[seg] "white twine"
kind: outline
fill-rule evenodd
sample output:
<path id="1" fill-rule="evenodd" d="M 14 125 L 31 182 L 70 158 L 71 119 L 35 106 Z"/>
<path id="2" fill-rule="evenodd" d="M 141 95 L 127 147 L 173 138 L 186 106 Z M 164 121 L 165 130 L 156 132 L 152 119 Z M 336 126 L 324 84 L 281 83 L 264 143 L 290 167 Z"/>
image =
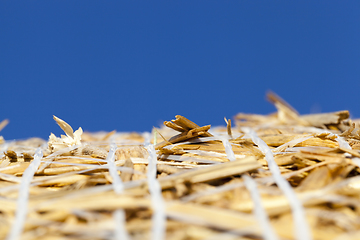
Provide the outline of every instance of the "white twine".
<path id="1" fill-rule="evenodd" d="M 116 194 L 122 194 L 124 190 L 124 185 L 117 171 L 119 171 L 118 170 L 115 164 L 115 155 L 117 147 L 116 142 L 111 142 L 109 152 L 106 159 L 109 171 L 109 173 L 112 179 L 112 185 L 114 190 Z M 126 229 L 126 226 L 125 213 L 123 209 L 118 209 L 114 212 L 113 216 L 115 224 L 115 239 L 118 240 L 126 240 L 130 239 Z"/>
<path id="2" fill-rule="evenodd" d="M 28 168 L 24 171 L 20 185 L 19 193 L 17 201 L 17 208 L 15 216 L 15 220 L 13 223 L 9 233 L 6 238 L 6 240 L 17 240 L 21 236 L 26 218 L 28 209 L 28 205 L 29 193 L 30 184 L 41 162 L 43 155 L 41 148 L 38 148 L 35 153 L 33 161 L 29 164 Z"/>
<path id="3" fill-rule="evenodd" d="M 115 143 L 111 143 L 109 152 L 106 159 L 109 171 L 109 173 L 112 179 L 112 185 L 114 190 L 116 194 L 121 194 L 124 190 L 124 186 L 122 181 L 117 171 L 117 168 L 115 164 L 115 154 L 117 147 Z"/>
<path id="4" fill-rule="evenodd" d="M 115 224 L 115 239 L 118 240 L 129 240 L 130 238 L 125 227 L 126 225 L 126 220 L 124 211 L 120 209 L 119 209 L 114 212 L 113 216 Z"/>
<path id="5" fill-rule="evenodd" d="M 295 231 L 294 235 L 297 240 L 311 240 L 312 238 L 309 226 L 306 220 L 305 213 L 302 205 L 288 181 L 285 180 L 281 175 L 279 168 L 274 159 L 273 153 L 266 143 L 262 139 L 257 136 L 256 132 L 249 128 L 245 127 L 241 130 L 251 137 L 252 141 L 256 144 L 264 155 L 271 173 L 274 178 L 274 180 L 277 185 L 284 193 L 289 202 L 293 214 L 293 218 L 295 225 Z"/>
<path id="6" fill-rule="evenodd" d="M 257 188 L 256 182 L 249 176 L 243 173 L 242 177 L 244 181 L 245 186 L 250 193 L 254 204 L 254 209 L 253 211 L 262 228 L 263 234 L 264 239 L 269 240 L 275 240 L 279 239 L 277 235 L 272 227 L 268 216 L 261 202 L 261 197 Z"/>
<path id="7" fill-rule="evenodd" d="M 165 203 L 162 196 L 162 190 L 160 184 L 156 178 L 157 168 L 157 156 L 155 150 L 154 145 L 150 144 L 149 135 L 145 135 L 146 142 L 147 144 L 146 148 L 149 154 L 148 161 L 148 167 L 147 176 L 153 211 L 152 222 L 152 240 L 163 240 L 165 237 L 166 226 L 166 222 Z"/>

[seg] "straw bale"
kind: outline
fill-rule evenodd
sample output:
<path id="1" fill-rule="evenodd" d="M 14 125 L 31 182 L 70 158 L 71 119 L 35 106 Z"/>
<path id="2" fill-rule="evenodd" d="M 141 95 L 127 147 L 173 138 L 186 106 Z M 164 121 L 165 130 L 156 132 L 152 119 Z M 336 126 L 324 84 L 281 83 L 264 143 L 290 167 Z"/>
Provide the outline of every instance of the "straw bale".
<path id="1" fill-rule="evenodd" d="M 349 111 L 301 115 L 288 103 L 270 91 L 266 97 L 277 109 L 276 113 L 265 115 L 238 113 L 233 120 L 225 118 L 225 126 L 213 127 L 209 125 L 201 126 L 178 114 L 174 120 L 165 121 L 163 126 L 149 133 L 85 132 L 80 127 L 75 131 L 66 121 L 54 116 L 56 122 L 66 134 L 59 137 L 51 133 L 48 140 L 35 138 L 19 141 L 8 141 L 0 137 L 0 239 L 113 239 L 120 234 L 130 239 L 147 239 L 162 235 L 166 239 L 314 239 L 360 239 L 360 121 L 350 119 Z M 156 163 L 155 179 L 151 179 L 149 159 L 153 156 L 148 145 L 154 143 Z M 31 177 L 28 173 L 39 158 L 35 153 L 41 149 L 40 164 Z M 8 119 L 0 122 L 0 132 L 8 123 Z M 281 178 L 291 188 L 283 188 Z M 113 154 L 113 162 L 109 162 L 110 150 Z M 163 219 L 166 225 L 163 231 L 160 225 Z M 118 218 L 118 214 L 124 214 L 124 219 Z M 251 135 L 249 131 L 254 131 L 255 135 Z M 25 201 L 25 205 L 18 204 Z"/>

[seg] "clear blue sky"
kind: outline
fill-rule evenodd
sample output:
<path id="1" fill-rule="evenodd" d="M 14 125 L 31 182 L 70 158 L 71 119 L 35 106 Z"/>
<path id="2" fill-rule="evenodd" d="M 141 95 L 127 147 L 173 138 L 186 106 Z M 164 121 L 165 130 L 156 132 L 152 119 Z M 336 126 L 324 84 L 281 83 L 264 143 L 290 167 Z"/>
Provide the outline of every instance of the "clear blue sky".
<path id="1" fill-rule="evenodd" d="M 6 140 L 27 138 L 35 136 L 47 138 L 51 131 L 59 135 L 61 131 L 52 118 L 54 114 L 71 124 L 74 129 L 80 127 L 89 131 L 151 131 L 152 126 L 159 126 L 163 120 L 171 120 L 179 113 L 200 124 L 222 125 L 224 116 L 231 118 L 239 112 L 266 114 L 275 110 L 264 98 L 267 90 L 271 89 L 288 101 L 301 113 L 316 111 L 326 112 L 347 109 L 351 111 L 353 117 L 360 117 L 360 1 L 161 1 L 58 1 L 14 1 L 0 1 L 0 120 L 8 118 L 11 123 L 0 133 Z"/>

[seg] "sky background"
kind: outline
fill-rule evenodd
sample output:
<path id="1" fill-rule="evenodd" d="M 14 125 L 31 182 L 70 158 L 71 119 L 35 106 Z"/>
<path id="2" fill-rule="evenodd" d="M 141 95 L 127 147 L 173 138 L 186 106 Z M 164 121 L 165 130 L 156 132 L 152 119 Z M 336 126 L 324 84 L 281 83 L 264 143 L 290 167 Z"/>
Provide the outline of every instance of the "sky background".
<path id="1" fill-rule="evenodd" d="M 9 119 L 10 123 L 0 134 L 7 140 L 34 137 L 48 138 L 51 131 L 57 135 L 63 133 L 52 118 L 53 114 L 69 123 L 75 129 L 81 127 L 87 131 L 149 131 L 178 114 L 183 115 L 200 125 L 211 124 L 215 126 L 224 125 L 224 117 L 231 118 L 239 112 L 265 114 L 275 111 L 274 107 L 265 100 L 266 91 L 273 90 L 301 113 L 349 110 L 353 118 L 360 118 L 360 1 L 195 1 L 63 1 L 17 1 L 0 1 L 0 120 Z"/>

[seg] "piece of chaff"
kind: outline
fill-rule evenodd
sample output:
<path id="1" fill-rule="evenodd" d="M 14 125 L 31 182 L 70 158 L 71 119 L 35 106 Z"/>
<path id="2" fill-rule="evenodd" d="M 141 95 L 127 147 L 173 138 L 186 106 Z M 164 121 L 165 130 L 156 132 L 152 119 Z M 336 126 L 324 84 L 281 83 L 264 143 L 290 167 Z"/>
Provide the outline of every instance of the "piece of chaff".
<path id="1" fill-rule="evenodd" d="M 173 144 L 186 141 L 198 137 L 205 135 L 210 128 L 211 126 L 209 125 L 201 127 L 195 128 L 194 128 L 186 132 L 184 132 L 171 138 L 168 140 L 160 143 L 156 145 L 156 150 L 160 149 L 171 144 Z"/>
<path id="2" fill-rule="evenodd" d="M 176 119 L 170 121 L 179 127 L 188 131 L 193 130 L 191 129 L 195 129 L 201 127 L 188 119 L 180 115 L 176 115 L 175 117 Z M 205 137 L 209 137 L 213 136 L 211 134 L 206 132 L 207 133 L 203 133 L 203 136 Z M 165 123 L 164 123 L 165 125 L 167 124 Z M 174 130 L 176 130 L 175 128 Z M 183 132 L 182 130 L 181 132 Z"/>
<path id="3" fill-rule="evenodd" d="M 301 119 L 307 122 L 308 124 L 312 126 L 321 128 L 325 128 L 330 125 L 335 126 L 339 125 L 342 121 L 348 119 L 350 115 L 348 110 L 344 110 L 346 111 L 340 111 L 329 113 L 309 114 L 305 115 L 301 115 Z"/>
<path id="4" fill-rule="evenodd" d="M 156 145 L 155 149 L 157 150 L 162 148 L 168 145 L 172 144 L 189 140 L 198 137 L 209 137 L 213 136 L 211 134 L 207 132 L 210 128 L 211 126 L 209 125 L 201 127 L 188 119 L 180 115 L 176 115 L 176 119 L 175 120 L 167 121 L 164 122 L 164 125 L 175 130 L 182 133 L 173 137 L 168 140 L 163 142 Z"/>
<path id="5" fill-rule="evenodd" d="M 272 92 L 268 92 L 267 95 L 267 100 L 274 104 L 278 111 L 278 119 L 280 122 L 285 124 L 294 122 L 298 124 L 306 126 L 310 124 L 305 120 L 301 119 L 299 113 L 289 104 L 284 100 L 274 93 Z"/>
<path id="6" fill-rule="evenodd" d="M 4 120 L 0 122 L 0 131 L 8 125 L 9 121 L 8 119 L 4 119 Z"/>

